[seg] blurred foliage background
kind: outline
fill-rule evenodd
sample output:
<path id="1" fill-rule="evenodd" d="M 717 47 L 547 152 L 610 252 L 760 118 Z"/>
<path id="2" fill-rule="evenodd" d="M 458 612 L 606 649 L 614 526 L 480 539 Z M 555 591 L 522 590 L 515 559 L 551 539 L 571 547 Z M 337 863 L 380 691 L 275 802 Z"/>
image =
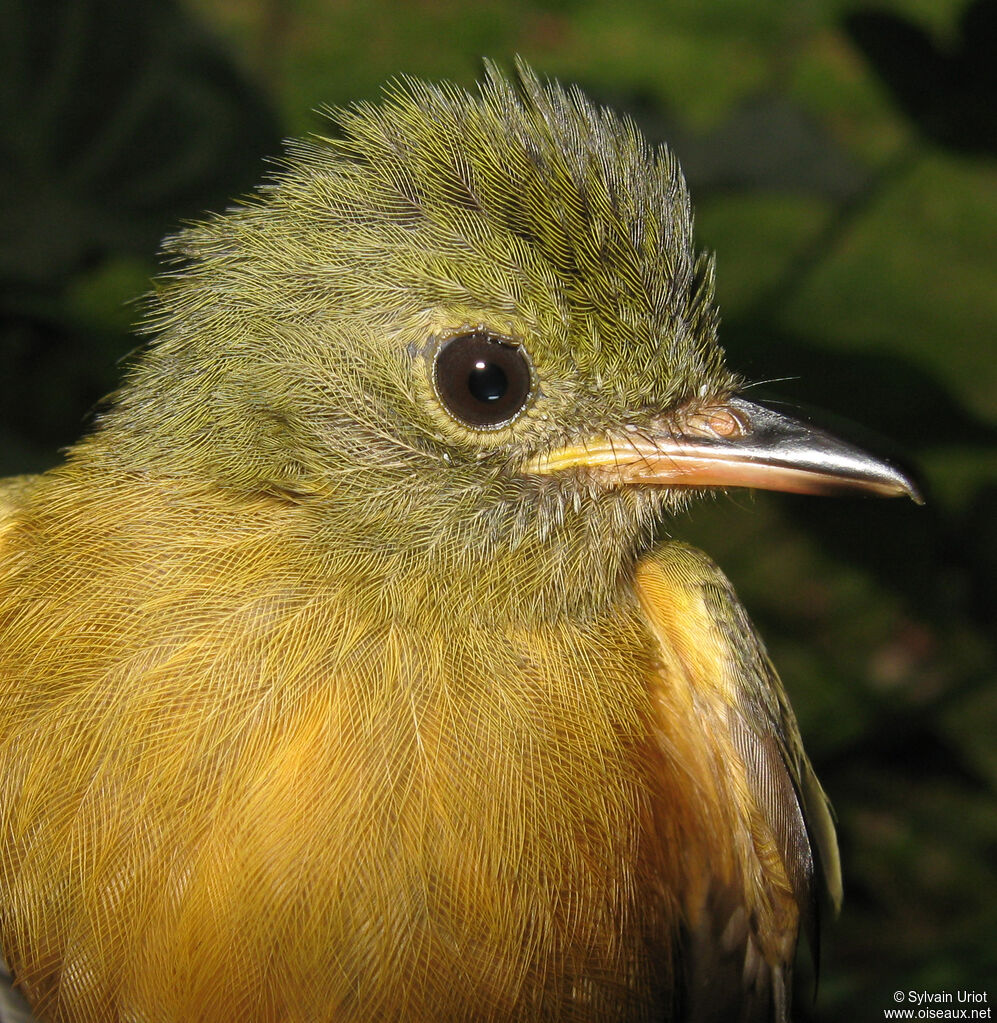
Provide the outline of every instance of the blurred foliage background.
<path id="1" fill-rule="evenodd" d="M 95 402 L 114 387 L 162 236 L 183 220 L 223 206 L 262 178 L 282 136 L 330 130 L 315 108 L 370 97 L 399 72 L 473 84 L 487 55 L 509 66 L 519 52 L 542 72 L 579 83 L 596 99 L 629 110 L 653 140 L 670 142 L 684 165 L 694 196 L 700 242 L 717 252 L 724 342 L 734 367 L 791 403 L 821 406 L 894 439 L 925 476 L 929 505 L 738 494 L 703 506 L 668 530 L 707 549 L 733 577 L 787 682 L 813 759 L 838 810 L 846 881 L 845 911 L 825 936 L 818 1003 L 798 991 L 798 1020 L 878 1020 L 897 990 L 997 990 L 997 688 L 994 677 L 997 585 L 997 0 L 883 0 L 876 6 L 837 0 L 615 0 L 476 0 L 172 0 L 126 4 L 109 0 L 3 0 L 0 40 L 0 471 L 44 469 L 77 434 Z"/>

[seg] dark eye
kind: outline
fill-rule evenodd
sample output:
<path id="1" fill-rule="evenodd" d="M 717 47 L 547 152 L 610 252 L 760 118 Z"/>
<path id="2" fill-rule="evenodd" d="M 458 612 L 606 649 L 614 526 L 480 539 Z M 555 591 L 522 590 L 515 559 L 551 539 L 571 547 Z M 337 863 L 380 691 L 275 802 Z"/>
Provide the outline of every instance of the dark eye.
<path id="1" fill-rule="evenodd" d="M 480 332 L 458 335 L 448 340 L 440 348 L 433 363 L 434 383 L 441 402 L 455 419 L 475 429 L 494 429 L 506 424 L 516 417 L 527 404 L 531 391 L 531 368 L 522 347 Z"/>

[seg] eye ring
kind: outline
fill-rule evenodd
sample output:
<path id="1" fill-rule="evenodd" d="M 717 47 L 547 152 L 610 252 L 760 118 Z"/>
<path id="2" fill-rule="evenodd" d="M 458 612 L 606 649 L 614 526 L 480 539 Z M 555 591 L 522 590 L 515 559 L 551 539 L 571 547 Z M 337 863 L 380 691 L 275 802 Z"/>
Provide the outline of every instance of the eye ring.
<path id="1" fill-rule="evenodd" d="M 533 371 L 523 345 L 478 329 L 463 332 L 443 341 L 435 353 L 432 370 L 433 384 L 438 400 L 451 417 L 463 425 L 479 431 L 496 430 L 508 425 L 518 417 L 528 405 L 533 392 Z"/>

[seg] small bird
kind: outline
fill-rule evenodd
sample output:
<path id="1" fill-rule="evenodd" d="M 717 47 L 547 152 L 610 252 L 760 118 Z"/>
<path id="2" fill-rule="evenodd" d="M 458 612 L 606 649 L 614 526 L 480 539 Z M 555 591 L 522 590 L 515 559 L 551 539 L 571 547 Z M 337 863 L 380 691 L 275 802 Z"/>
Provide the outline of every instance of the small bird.
<path id="1" fill-rule="evenodd" d="M 899 468 L 746 398 L 718 343 L 713 258 L 694 249 L 689 193 L 671 152 L 648 146 L 632 123 L 520 65 L 512 79 L 490 64 L 478 93 L 403 79 L 379 102 L 337 111 L 338 135 L 292 144 L 279 173 L 250 200 L 167 241 L 171 263 L 152 296 L 147 343 L 88 435 L 49 473 L 5 480 L 0 491 L 0 940 L 13 980 L 38 1019 L 62 1023 L 571 1021 L 786 1020 L 797 934 L 814 931 L 823 891 L 836 906 L 841 888 L 833 821 L 775 670 L 727 579 L 704 553 L 662 536 L 662 524 L 708 487 L 918 496 Z"/>

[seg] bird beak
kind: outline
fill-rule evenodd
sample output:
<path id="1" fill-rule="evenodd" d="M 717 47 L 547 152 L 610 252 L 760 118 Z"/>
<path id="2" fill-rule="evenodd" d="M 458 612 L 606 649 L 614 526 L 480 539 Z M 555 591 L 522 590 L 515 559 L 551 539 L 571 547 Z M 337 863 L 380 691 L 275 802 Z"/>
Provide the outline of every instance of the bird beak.
<path id="1" fill-rule="evenodd" d="M 919 504 L 924 502 L 915 483 L 899 467 L 806 422 L 734 396 L 721 405 L 704 408 L 649 429 L 629 427 L 617 432 L 598 435 L 535 457 L 526 465 L 526 473 L 548 475 L 568 470 L 587 470 L 613 484 L 647 484 L 674 487 L 745 487 L 822 495 L 857 492 L 887 497 L 907 496 Z"/>

